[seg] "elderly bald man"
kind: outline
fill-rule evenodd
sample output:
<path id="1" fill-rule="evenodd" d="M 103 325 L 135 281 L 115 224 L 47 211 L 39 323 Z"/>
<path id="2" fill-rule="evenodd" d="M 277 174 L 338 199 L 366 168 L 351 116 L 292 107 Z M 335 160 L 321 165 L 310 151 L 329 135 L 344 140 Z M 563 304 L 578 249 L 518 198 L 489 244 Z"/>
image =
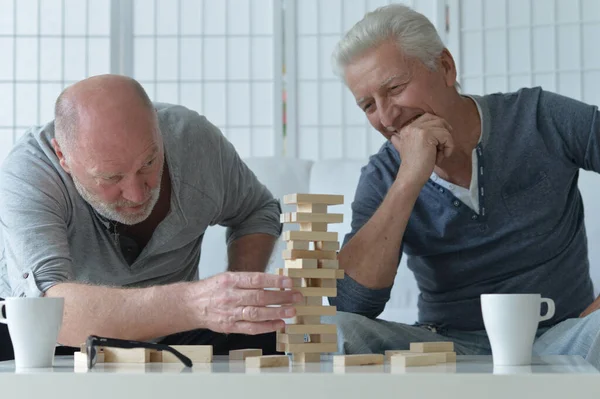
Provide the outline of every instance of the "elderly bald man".
<path id="1" fill-rule="evenodd" d="M 534 349 L 537 354 L 579 354 L 600 369 L 600 299 L 594 301 L 593 285 L 590 276 L 582 199 L 576 183 L 580 168 L 600 172 L 600 113 L 597 108 L 538 88 L 523 89 L 518 92 L 480 96 L 462 94 L 456 86 L 457 70 L 452 56 L 441 41 L 433 25 L 424 16 L 403 5 L 389 5 L 366 15 L 339 41 L 333 56 L 338 74 L 344 80 L 371 125 L 388 140 L 363 168 L 353 203 L 352 231 L 346 236 L 338 258 L 347 275 L 338 282 L 338 296 L 330 301 L 338 306 L 341 350 L 348 353 L 371 352 L 408 348 L 410 342 L 453 340 L 460 354 L 491 354 L 482 316 L 480 295 L 487 293 L 537 293 L 554 300 L 556 307 L 555 317 L 541 323 Z M 407 264 L 415 276 L 420 293 L 418 299 L 419 318 L 416 326 L 377 320 L 389 298 L 401 256 L 407 256 Z"/>
<path id="2" fill-rule="evenodd" d="M 25 133 L 5 160 L 0 175 L 0 217 L 5 245 L 4 257 L 0 259 L 0 296 L 64 297 L 66 310 L 59 340 L 62 345 L 79 346 L 90 334 L 133 340 L 154 340 L 169 344 L 213 344 L 215 353 L 225 353 L 231 348 L 261 347 L 265 353 L 275 352 L 274 332 L 284 325 L 283 319 L 295 315 L 292 306 L 266 307 L 277 304 L 291 304 L 302 300 L 298 292 L 264 289 L 291 287 L 290 279 L 264 273 L 276 239 L 281 232 L 279 203 L 239 158 L 233 147 L 213 124 L 195 112 L 180 106 L 152 103 L 137 81 L 121 76 L 106 75 L 86 79 L 66 89 L 56 101 L 55 121 Z M 208 227 L 217 224 L 227 226 L 228 272 L 196 282 L 203 235 Z"/>

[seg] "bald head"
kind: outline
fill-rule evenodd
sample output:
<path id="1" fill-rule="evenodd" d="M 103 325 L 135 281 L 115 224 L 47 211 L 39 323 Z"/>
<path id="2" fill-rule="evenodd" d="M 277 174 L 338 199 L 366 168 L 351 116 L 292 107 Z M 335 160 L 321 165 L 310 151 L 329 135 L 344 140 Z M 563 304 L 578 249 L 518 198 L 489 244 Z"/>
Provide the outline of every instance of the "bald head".
<path id="1" fill-rule="evenodd" d="M 65 155 L 80 147 L 83 141 L 87 140 L 90 135 L 107 133 L 103 125 L 108 125 L 107 121 L 117 122 L 122 119 L 130 119 L 133 114 L 142 114 L 146 113 L 149 118 L 155 119 L 154 107 L 143 87 L 134 79 L 119 75 L 99 75 L 78 82 L 66 88 L 57 99 L 55 106 L 55 137 Z"/>

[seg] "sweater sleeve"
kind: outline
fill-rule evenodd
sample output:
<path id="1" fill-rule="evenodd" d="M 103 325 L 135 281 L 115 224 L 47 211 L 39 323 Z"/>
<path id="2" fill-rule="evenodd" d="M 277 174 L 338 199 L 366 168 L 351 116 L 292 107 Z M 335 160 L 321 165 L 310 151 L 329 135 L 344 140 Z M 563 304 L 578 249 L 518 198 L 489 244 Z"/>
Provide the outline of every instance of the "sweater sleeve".
<path id="1" fill-rule="evenodd" d="M 399 166 L 399 158 L 396 151 L 387 142 L 376 155 L 371 156 L 367 165 L 362 168 L 354 199 L 351 206 L 352 212 L 351 231 L 345 236 L 343 245 L 347 244 L 350 240 L 374 214 L 383 201 L 396 176 Z M 382 312 L 390 298 L 392 286 L 380 289 L 371 289 L 362 285 L 346 275 L 343 279 L 338 280 L 337 287 L 337 297 L 328 298 L 331 304 L 336 305 L 338 310 L 363 315 L 370 318 L 375 318 Z"/>

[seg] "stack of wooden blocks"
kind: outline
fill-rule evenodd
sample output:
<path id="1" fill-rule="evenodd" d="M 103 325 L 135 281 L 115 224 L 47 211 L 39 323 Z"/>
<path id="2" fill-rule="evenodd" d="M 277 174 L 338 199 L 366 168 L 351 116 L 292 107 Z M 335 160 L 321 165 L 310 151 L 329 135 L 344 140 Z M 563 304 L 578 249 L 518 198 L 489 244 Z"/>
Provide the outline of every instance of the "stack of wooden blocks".
<path id="1" fill-rule="evenodd" d="M 287 249 L 282 252 L 286 268 L 276 270 L 278 274 L 292 277 L 294 289 L 305 295 L 304 303 L 296 307 L 296 317 L 286 324 L 285 331 L 277 333 L 277 350 L 293 354 L 295 362 L 320 362 L 321 353 L 337 352 L 337 332 L 335 324 L 321 324 L 321 316 L 333 316 L 337 313 L 335 306 L 323 306 L 323 297 L 333 297 L 337 296 L 336 279 L 344 278 L 344 272 L 339 267 L 337 252 L 340 247 L 337 232 L 327 232 L 328 223 L 343 223 L 343 214 L 328 213 L 328 206 L 343 204 L 344 196 L 338 195 L 304 194 L 292 194 L 284 196 L 284 204 L 298 205 L 295 212 L 281 214 L 281 223 L 299 223 L 300 231 L 284 231 L 283 240 L 287 242 Z"/>

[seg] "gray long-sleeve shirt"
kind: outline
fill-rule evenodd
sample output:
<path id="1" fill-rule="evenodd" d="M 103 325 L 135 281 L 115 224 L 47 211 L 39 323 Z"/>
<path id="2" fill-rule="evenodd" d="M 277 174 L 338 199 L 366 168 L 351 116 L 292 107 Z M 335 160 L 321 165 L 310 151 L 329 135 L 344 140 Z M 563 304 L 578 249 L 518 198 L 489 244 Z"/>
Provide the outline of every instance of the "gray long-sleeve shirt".
<path id="1" fill-rule="evenodd" d="M 418 303 L 420 322 L 466 330 L 483 330 L 480 295 L 484 293 L 538 293 L 555 301 L 556 316 L 540 325 L 552 325 L 565 319 L 578 316 L 593 300 L 593 285 L 590 277 L 583 204 L 577 184 L 579 168 L 600 172 L 600 113 L 596 107 L 536 88 L 513 93 L 472 96 L 481 108 L 483 125 L 481 141 L 477 147 L 480 215 L 459 201 L 452 193 L 430 179 L 421 190 L 407 225 L 402 244 L 409 269 L 414 273 L 420 292 Z M 376 211 L 394 182 L 401 163 L 399 154 L 388 141 L 363 169 L 352 206 L 353 211 L 352 230 L 345 238 L 345 245 Z M 374 317 L 381 313 L 390 297 L 391 287 L 372 291 L 347 276 L 338 282 L 338 297 L 329 299 L 338 309 Z"/>
<path id="2" fill-rule="evenodd" d="M 248 234 L 265 233 L 278 237 L 281 232 L 279 203 L 241 160 L 232 145 L 207 119 L 184 107 L 165 104 L 156 104 L 172 185 L 171 208 L 135 261 L 131 264 L 127 261 L 106 220 L 99 216 L 77 192 L 70 177 L 60 166 L 50 142 L 54 135 L 53 123 L 27 131 L 7 157 L 0 172 L 0 223 L 4 244 L 4 252 L 0 259 L 0 297 L 19 296 L 41 296 L 47 289 L 60 282 L 81 282 L 104 285 L 141 287 L 196 279 L 204 231 L 210 226 L 217 224 L 227 226 L 227 243 Z"/>

